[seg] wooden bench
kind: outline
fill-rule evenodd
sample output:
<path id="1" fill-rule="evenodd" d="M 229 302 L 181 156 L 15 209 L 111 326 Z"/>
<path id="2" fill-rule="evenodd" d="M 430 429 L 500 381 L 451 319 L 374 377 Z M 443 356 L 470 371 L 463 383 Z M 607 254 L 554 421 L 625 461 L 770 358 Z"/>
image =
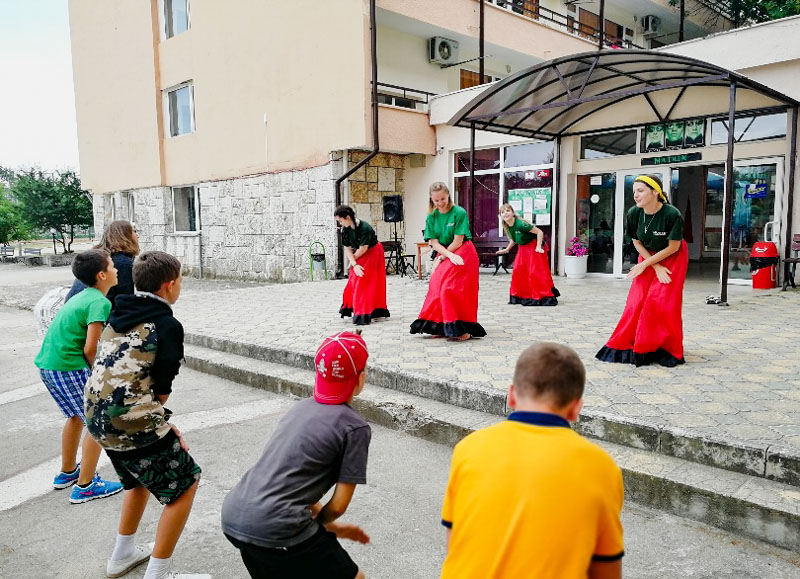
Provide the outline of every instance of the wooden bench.
<path id="1" fill-rule="evenodd" d="M 496 276 L 501 266 L 506 273 L 510 273 L 507 268 L 513 263 L 514 248 L 509 254 L 497 255 L 496 251 L 504 249 L 508 246 L 508 239 L 496 237 L 497 238 L 479 237 L 472 240 L 478 254 L 480 266 L 494 266 L 495 270 L 493 274 Z"/>
<path id="2" fill-rule="evenodd" d="M 42 250 L 33 248 L 24 248 L 22 255 L 19 257 L 27 266 L 42 265 Z"/>
<path id="3" fill-rule="evenodd" d="M 15 254 L 15 250 L 13 246 L 2 246 L 0 249 L 0 259 L 4 262 L 7 260 L 13 260 Z"/>
<path id="4" fill-rule="evenodd" d="M 798 263 L 800 263 L 800 234 L 794 234 L 792 238 L 791 249 L 793 253 L 793 257 L 789 258 L 783 260 L 784 268 L 784 278 L 782 286 L 782 290 L 786 290 L 790 284 L 792 288 L 796 288 L 795 279 L 796 268 Z"/>

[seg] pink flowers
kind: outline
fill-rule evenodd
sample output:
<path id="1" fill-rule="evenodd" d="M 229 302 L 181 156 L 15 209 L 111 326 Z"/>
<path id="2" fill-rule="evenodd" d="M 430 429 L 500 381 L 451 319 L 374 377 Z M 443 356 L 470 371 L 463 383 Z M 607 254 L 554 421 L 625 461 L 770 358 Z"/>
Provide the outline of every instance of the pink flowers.
<path id="1" fill-rule="evenodd" d="M 586 255 L 588 253 L 588 249 L 587 245 L 583 242 L 581 238 L 576 236 L 569 240 L 566 247 L 566 255 L 570 256 L 574 256 L 578 257 Z"/>

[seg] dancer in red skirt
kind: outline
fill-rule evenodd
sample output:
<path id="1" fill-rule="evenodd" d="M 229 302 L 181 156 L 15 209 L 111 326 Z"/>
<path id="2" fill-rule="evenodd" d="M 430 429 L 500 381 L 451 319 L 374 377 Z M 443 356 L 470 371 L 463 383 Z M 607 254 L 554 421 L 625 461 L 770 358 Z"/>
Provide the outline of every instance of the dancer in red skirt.
<path id="1" fill-rule="evenodd" d="M 334 212 L 335 219 L 342 228 L 342 242 L 346 259 L 350 266 L 348 282 L 343 293 L 342 305 L 339 312 L 342 317 L 353 315 L 353 323 L 357 325 L 370 324 L 373 319 L 390 317 L 386 301 L 386 274 L 384 260 L 384 250 L 373 229 L 367 222 L 357 219 L 352 208 L 346 205 L 340 205 Z"/>
<path id="2" fill-rule="evenodd" d="M 688 249 L 683 237 L 683 219 L 678 209 L 669 204 L 663 192 L 661 181 L 657 177 L 644 175 L 637 178 L 633 186 L 635 206 L 628 211 L 626 223 L 627 232 L 640 255 L 638 264 L 632 267 L 628 275 L 633 281 L 621 319 L 608 342 L 596 355 L 598 359 L 609 362 L 630 363 L 640 366 L 655 362 L 671 368 L 684 362 L 682 319 L 682 293 L 688 266 Z"/>
<path id="3" fill-rule="evenodd" d="M 466 340 L 472 337 L 483 337 L 487 333 L 477 321 L 479 278 L 479 261 L 476 249 L 471 241 L 467 213 L 463 208 L 452 203 L 448 187 L 443 182 L 434 182 L 430 188 L 430 212 L 427 218 L 424 236 L 433 250 L 437 253 L 427 295 L 418 319 L 411 324 L 410 333 L 425 333 L 457 340 Z"/>
<path id="4" fill-rule="evenodd" d="M 503 227 L 509 240 L 508 246 L 496 254 L 508 254 L 516 243 L 519 247 L 513 266 L 510 291 L 509 304 L 520 304 L 524 306 L 554 306 L 558 304 L 557 298 L 560 294 L 553 284 L 547 252 L 543 244 L 543 233 L 541 229 L 516 216 L 514 209 L 507 203 L 500 207 L 500 214 L 503 221 Z M 531 242 L 536 239 L 535 247 Z"/>

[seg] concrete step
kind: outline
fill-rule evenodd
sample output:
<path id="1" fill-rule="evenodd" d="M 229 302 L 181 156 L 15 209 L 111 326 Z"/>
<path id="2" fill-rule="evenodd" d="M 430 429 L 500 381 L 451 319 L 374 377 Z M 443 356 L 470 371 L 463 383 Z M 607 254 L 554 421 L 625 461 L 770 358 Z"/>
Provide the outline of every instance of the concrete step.
<path id="1" fill-rule="evenodd" d="M 622 469 L 625 480 L 626 499 L 792 550 L 800 550 L 800 489 L 794 486 L 750 475 L 700 464 L 671 456 L 603 441 L 598 441 L 614 458 Z M 498 422 L 501 417 L 386 388 L 370 383 L 354 401 L 354 406 L 371 422 L 439 443 L 452 445 L 473 430 Z M 275 392 L 304 397 L 312 394 L 314 371 L 193 345 L 186 345 L 186 361 L 191 368 L 241 383 Z"/>
<path id="2" fill-rule="evenodd" d="M 675 428 L 655 425 L 651 423 L 585 407 L 574 429 L 582 434 L 609 442 L 739 473 L 768 479 L 800 487 L 800 455 L 793 449 L 721 438 Z M 467 409 L 501 417 L 506 415 L 505 393 L 496 389 L 433 379 L 429 376 L 397 371 L 392 368 L 370 363 L 369 382 L 380 387 Z M 187 333 L 187 343 L 219 351 L 305 370 L 313 370 L 313 355 L 233 340 Z"/>

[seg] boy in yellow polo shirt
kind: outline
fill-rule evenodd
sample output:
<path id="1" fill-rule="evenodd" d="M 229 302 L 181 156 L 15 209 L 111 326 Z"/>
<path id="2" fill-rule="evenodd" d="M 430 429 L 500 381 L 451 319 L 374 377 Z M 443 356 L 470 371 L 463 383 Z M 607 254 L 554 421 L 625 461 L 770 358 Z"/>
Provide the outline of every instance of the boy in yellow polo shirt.
<path id="1" fill-rule="evenodd" d="M 620 516 L 623 500 L 623 483 L 620 469 L 605 451 L 572 431 L 568 425 L 577 419 L 581 408 L 585 379 L 585 368 L 574 350 L 564 345 L 542 342 L 529 347 L 519 356 L 508 395 L 508 406 L 514 409 L 506 421 L 470 434 L 455 447 L 441 521 L 447 527 L 448 552 L 442 571 L 443 579 L 534 578 L 621 578 L 621 559 L 624 554 Z"/>

